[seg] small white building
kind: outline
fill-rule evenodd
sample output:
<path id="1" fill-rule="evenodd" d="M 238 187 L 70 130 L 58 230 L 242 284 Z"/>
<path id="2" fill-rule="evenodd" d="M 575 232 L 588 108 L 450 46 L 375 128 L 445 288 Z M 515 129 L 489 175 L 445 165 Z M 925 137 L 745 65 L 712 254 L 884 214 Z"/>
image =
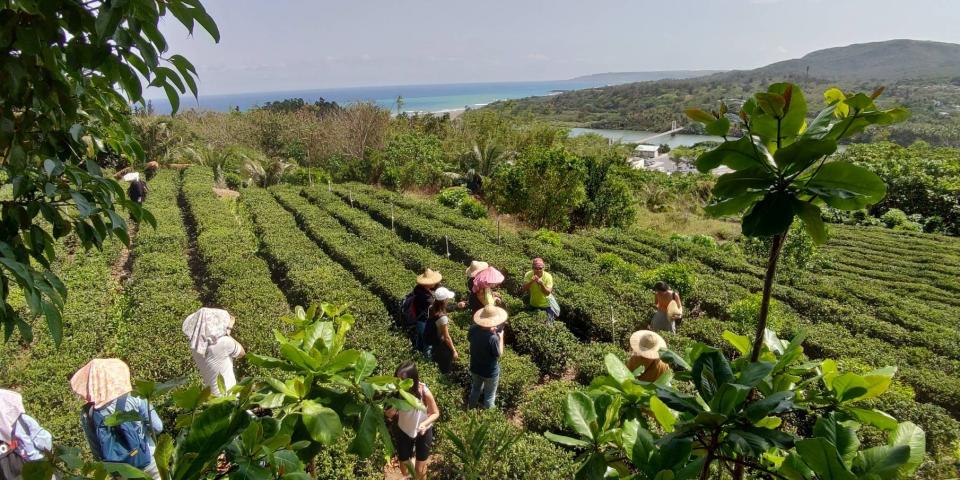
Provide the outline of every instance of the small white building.
<path id="1" fill-rule="evenodd" d="M 639 144 L 635 149 L 633 157 L 644 158 L 655 158 L 658 154 L 659 146 L 653 145 Z"/>

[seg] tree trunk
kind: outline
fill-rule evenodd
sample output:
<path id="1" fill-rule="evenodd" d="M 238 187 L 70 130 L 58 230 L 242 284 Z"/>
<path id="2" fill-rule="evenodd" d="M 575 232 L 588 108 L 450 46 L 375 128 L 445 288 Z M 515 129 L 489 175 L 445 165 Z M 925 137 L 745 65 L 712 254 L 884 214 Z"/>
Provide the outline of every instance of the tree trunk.
<path id="1" fill-rule="evenodd" d="M 767 269 L 765 274 L 762 300 L 751 358 L 751 362 L 756 362 L 760 354 L 764 339 L 766 326 L 769 312 L 769 304 L 778 261 L 787 232 L 773 236 L 769 253 Z"/>

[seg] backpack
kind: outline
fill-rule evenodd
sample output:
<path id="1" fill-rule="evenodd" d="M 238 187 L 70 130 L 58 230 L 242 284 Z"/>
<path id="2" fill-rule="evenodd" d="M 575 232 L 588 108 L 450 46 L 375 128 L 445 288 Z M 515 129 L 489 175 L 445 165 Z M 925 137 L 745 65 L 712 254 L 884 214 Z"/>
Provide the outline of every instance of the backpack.
<path id="1" fill-rule="evenodd" d="M 428 317 L 425 322 L 424 330 L 422 334 L 423 338 L 423 343 L 426 345 L 438 345 L 440 342 L 440 338 L 436 322 L 438 319 Z"/>
<path id="2" fill-rule="evenodd" d="M 146 187 L 146 183 L 141 180 L 136 180 L 130 183 L 128 190 L 128 194 L 131 200 L 138 203 L 143 203 L 145 199 L 147 189 Z"/>
<path id="3" fill-rule="evenodd" d="M 400 318 L 401 324 L 400 326 L 409 328 L 416 327 L 418 321 L 424 321 L 427 312 L 417 312 L 415 302 L 415 292 L 411 291 L 402 299 L 400 306 Z"/>
<path id="4" fill-rule="evenodd" d="M 22 471 L 25 461 L 16 451 L 17 444 L 15 440 L 11 443 L 8 443 L 0 441 L 0 479 L 5 480 L 22 480 Z"/>
<path id="5" fill-rule="evenodd" d="M 102 461 L 110 462 L 125 463 L 141 469 L 151 464 L 152 459 L 146 436 L 139 431 L 135 422 L 129 421 L 113 427 L 106 426 L 104 423 L 106 416 L 89 405 L 87 409 L 87 416 L 94 441 L 98 443 Z M 120 412 L 126 411 L 127 394 L 117 399 L 115 411 Z"/>

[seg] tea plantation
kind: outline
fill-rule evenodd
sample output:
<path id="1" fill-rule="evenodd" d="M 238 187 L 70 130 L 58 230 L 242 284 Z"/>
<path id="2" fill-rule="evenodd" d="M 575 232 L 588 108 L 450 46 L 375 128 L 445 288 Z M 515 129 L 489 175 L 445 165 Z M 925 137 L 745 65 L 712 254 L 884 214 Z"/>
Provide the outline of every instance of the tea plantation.
<path id="1" fill-rule="evenodd" d="M 164 170 L 152 180 L 146 206 L 154 213 L 159 227 L 141 226 L 128 253 L 115 243 L 89 254 L 66 241 L 58 268 L 69 288 L 64 342 L 56 349 L 41 327 L 29 348 L 17 337 L 3 345 L 0 384 L 22 390 L 28 409 L 63 443 L 84 445 L 76 417 L 80 406 L 64 378 L 93 356 L 117 356 L 128 362 L 136 379 L 163 380 L 183 376 L 198 379 L 180 326 L 184 318 L 202 304 L 227 308 L 239 320 L 234 334 L 250 352 L 269 353 L 275 346 L 273 331 L 286 328 L 279 318 L 295 306 L 317 302 L 348 303 L 357 322 L 348 341 L 377 355 L 380 371 L 390 373 L 400 362 L 414 356 L 408 341 L 393 326 L 401 299 L 413 287 L 415 275 L 428 266 L 443 273 L 445 285 L 462 295 L 466 263 L 483 259 L 506 273 L 503 296 L 511 315 L 496 410 L 485 414 L 496 437 L 522 432 L 510 454 L 489 464 L 486 478 L 572 478 L 574 453 L 550 442 L 541 433 L 563 430 L 562 398 L 604 371 L 603 356 L 610 351 L 625 357 L 626 337 L 649 318 L 650 286 L 655 279 L 668 278 L 683 292 L 690 315 L 667 341 L 675 351 L 696 340 L 723 346 L 722 331 L 749 333 L 754 327 L 737 310 L 762 287 L 763 269 L 739 254 L 708 245 L 673 240 L 639 229 L 602 229 L 580 234 L 544 234 L 501 228 L 487 220 L 472 220 L 443 205 L 358 184 L 243 189 L 236 199 L 215 194 L 211 170 L 194 166 L 182 171 Z M 869 228 L 832 226 L 830 241 L 822 250 L 826 262 L 815 271 L 781 275 L 774 291 L 777 302 L 773 326 L 784 339 L 802 330 L 808 334 L 804 353 L 813 358 L 834 357 L 848 370 L 863 371 L 890 364 L 899 367 L 894 388 L 873 405 L 926 430 L 928 460 L 919 474 L 937 479 L 952 468 L 960 438 L 960 242 L 953 238 Z M 421 374 L 434 393 L 442 411 L 441 428 L 459 432 L 468 426 L 463 403 L 469 380 L 466 335 L 470 316 L 455 312 L 450 332 L 462 356 L 451 375 L 441 375 L 434 366 L 422 361 Z M 538 316 L 522 312 L 519 281 L 533 256 L 543 257 L 553 272 L 563 316 L 549 326 Z M 317 460 L 319 478 L 383 478 L 383 460 L 356 458 L 346 452 L 347 439 Z M 445 478 L 459 469 L 448 439 L 441 437 L 432 471 Z M 241 360 L 238 374 L 254 373 Z"/>

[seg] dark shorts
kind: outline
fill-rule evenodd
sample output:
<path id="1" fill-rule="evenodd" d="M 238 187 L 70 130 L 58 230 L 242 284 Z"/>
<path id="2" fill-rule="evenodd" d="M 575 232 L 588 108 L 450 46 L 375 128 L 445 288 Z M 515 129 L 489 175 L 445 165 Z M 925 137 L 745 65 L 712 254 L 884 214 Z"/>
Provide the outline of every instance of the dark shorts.
<path id="1" fill-rule="evenodd" d="M 411 438 L 403 432 L 399 432 L 396 445 L 397 449 L 398 459 L 402 462 L 408 460 L 414 456 L 414 449 L 417 461 L 426 461 L 430 456 L 434 435 L 434 429 L 432 426 L 425 432 L 418 435 L 416 439 Z"/>
<path id="2" fill-rule="evenodd" d="M 438 343 L 433 346 L 432 353 L 432 359 L 437 365 L 441 373 L 450 373 L 453 365 L 453 351 L 444 343 Z"/>

